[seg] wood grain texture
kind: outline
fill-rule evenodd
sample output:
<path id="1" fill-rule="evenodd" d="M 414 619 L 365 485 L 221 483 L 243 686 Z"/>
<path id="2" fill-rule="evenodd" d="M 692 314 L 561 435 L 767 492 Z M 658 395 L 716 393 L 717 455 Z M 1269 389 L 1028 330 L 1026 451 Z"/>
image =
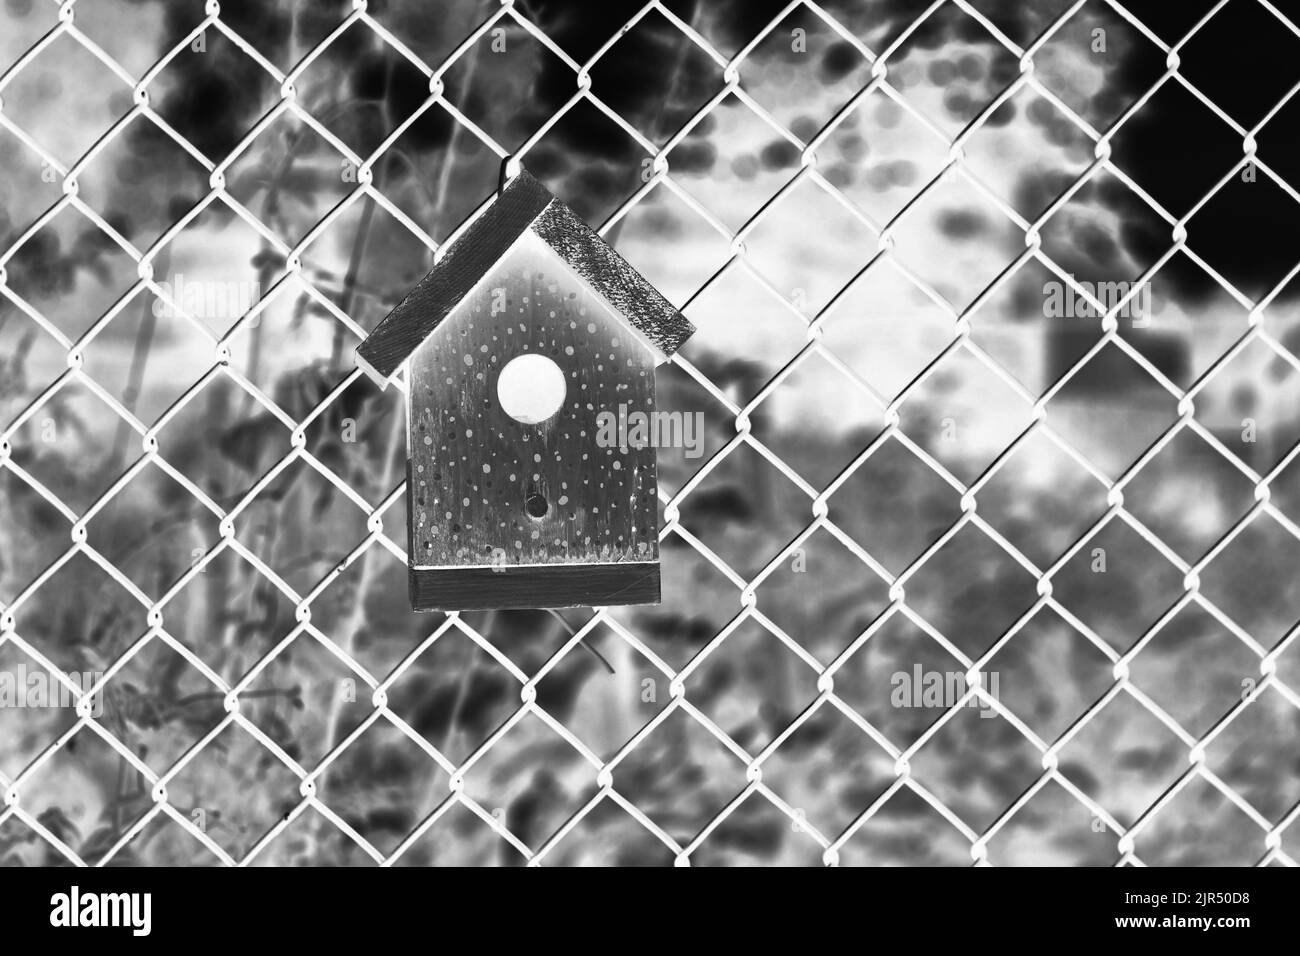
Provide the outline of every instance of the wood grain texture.
<path id="1" fill-rule="evenodd" d="M 660 602 L 660 574 L 657 562 L 594 565 L 509 568 L 473 567 L 450 569 L 413 569 L 408 573 L 411 605 L 415 611 L 449 611 L 516 608 L 547 608 L 655 604 Z"/>
<path id="2" fill-rule="evenodd" d="M 435 266 L 377 326 L 356 350 L 361 363 L 385 380 L 391 377 L 412 353 L 464 298 L 483 275 L 489 272 L 554 197 L 528 173 L 521 173 L 451 246 Z"/>
<path id="3" fill-rule="evenodd" d="M 564 204 L 557 201 L 548 206 L 530 227 L 567 262 L 572 269 L 600 295 L 649 342 L 665 356 L 670 356 L 695 333 L 694 326 L 621 256 Z"/>

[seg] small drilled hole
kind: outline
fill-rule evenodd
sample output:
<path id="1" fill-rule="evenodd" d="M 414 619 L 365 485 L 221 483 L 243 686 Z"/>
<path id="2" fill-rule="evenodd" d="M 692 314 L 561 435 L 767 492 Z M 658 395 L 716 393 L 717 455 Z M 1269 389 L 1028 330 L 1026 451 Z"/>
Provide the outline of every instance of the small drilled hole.
<path id="1" fill-rule="evenodd" d="M 549 510 L 549 505 L 546 499 L 543 495 L 537 493 L 533 493 L 528 495 L 525 502 L 525 509 L 529 516 L 533 518 L 538 519 L 545 517 Z"/>

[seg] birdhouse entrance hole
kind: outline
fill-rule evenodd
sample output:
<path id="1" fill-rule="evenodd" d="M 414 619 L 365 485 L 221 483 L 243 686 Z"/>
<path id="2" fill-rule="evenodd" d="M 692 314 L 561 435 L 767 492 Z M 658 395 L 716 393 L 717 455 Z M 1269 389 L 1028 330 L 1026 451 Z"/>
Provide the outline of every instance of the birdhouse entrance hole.
<path id="1" fill-rule="evenodd" d="M 537 354 L 527 354 L 514 357 L 500 372 L 497 383 L 497 394 L 502 409 L 513 419 L 524 424 L 538 424 L 551 418 L 561 409 L 566 393 L 566 385 L 563 372 L 555 362 L 545 356 Z M 541 514 L 534 514 L 535 518 L 545 514 L 545 502 L 543 498 Z"/>

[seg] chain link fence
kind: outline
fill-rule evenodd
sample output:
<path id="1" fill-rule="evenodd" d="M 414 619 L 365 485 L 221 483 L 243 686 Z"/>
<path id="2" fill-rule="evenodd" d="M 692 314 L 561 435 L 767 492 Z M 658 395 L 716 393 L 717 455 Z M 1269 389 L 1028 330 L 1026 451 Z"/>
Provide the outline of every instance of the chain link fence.
<path id="1" fill-rule="evenodd" d="M 1048 791 L 1061 795 L 1108 863 L 1143 864 L 1142 840 L 1183 793 L 1215 791 L 1248 821 L 1251 862 L 1294 864 L 1285 837 L 1300 810 L 1236 784 L 1206 754 L 1267 701 L 1283 703 L 1292 736 L 1300 701 L 1278 666 L 1296 632 L 1263 633 L 1236 618 L 1203 583 L 1210 568 L 1263 523 L 1300 542 L 1297 520 L 1270 495 L 1297 448 L 1258 468 L 1196 416 L 1198 398 L 1241 353 L 1263 347 L 1271 360 L 1300 370 L 1269 312 L 1300 264 L 1261 296 L 1242 293 L 1189 243 L 1189 220 L 1243 173 L 1299 194 L 1256 150 L 1261 131 L 1296 95 L 1298 83 L 1248 129 L 1180 71 L 1186 46 L 1214 26 L 1222 1 L 1172 43 L 1115 0 L 1101 6 L 1165 55 L 1164 71 L 1109 124 L 1094 122 L 1043 78 L 1043 51 L 1098 5 L 1079 0 L 1052 10 L 1030 42 L 1017 42 L 974 1 L 942 0 L 915 9 L 885 45 L 871 48 L 828 7 L 793 2 L 738 48 L 723 54 L 698 19 L 652 1 L 585 59 L 552 40 L 521 1 L 493 7 L 438 60 L 361 0 L 283 69 L 229 23 L 214 0 L 157 62 L 121 62 L 82 26 L 84 5 L 68 0 L 49 29 L 0 75 L 0 101 L 33 65 L 75 43 L 131 103 L 69 162 L 4 108 L 0 124 L 46 172 L 58 195 L 33 222 L 14 222 L 0 258 L 0 296 L 66 363 L 59 375 L 16 388 L 0 418 L 5 523 L 17 530 L 20 507 L 48 514 L 31 543 L 6 532 L 8 587 L 0 599 L 0 646 L 23 665 L 48 672 L 75 702 L 75 714 L 1 770 L 0 836 L 8 847 L 45 846 L 73 864 L 116 864 L 163 825 L 192 838 L 171 859 L 240 865 L 279 860 L 287 841 L 308 861 L 331 839 L 379 865 L 427 859 L 412 849 L 445 831 L 450 844 L 480 832 L 514 862 L 557 863 L 601 821 L 609 843 L 637 843 L 645 857 L 688 865 L 725 831 L 776 827 L 798 841 L 808 861 L 836 865 L 859 835 L 880 827 L 900 797 L 915 798 L 912 819 L 938 820 L 977 864 Z M 724 620 L 675 657 L 623 608 L 528 617 L 527 654 L 500 639 L 505 614 L 422 617 L 423 639 L 372 653 L 404 581 L 404 414 L 398 399 L 367 394 L 378 410 L 358 415 L 355 395 L 370 387 L 350 364 L 351 350 L 382 313 L 383 295 L 362 308 L 358 268 L 332 278 L 312 265 L 313 251 L 336 223 L 387 213 L 429 262 L 491 199 L 483 190 L 459 212 L 439 193 L 439 235 L 386 192 L 380 172 L 406 134 L 437 115 L 460 150 L 475 149 L 488 178 L 511 156 L 533 169 L 549 132 L 580 110 L 597 113 L 645 151 L 638 187 L 599 216 L 600 232 L 613 241 L 652 194 L 669 197 L 726 246 L 726 257 L 688 290 L 665 289 L 684 312 L 738 277 L 800 328 L 796 341 L 764 346 L 775 367 L 739 388 L 683 352 L 661 371 L 661 390 L 692 391 L 727 428 L 699 460 L 667 461 L 661 491 L 666 601 L 731 592 L 734 605 L 708 599 Z M 1168 210 L 1112 160 L 1112 143 L 1161 89 L 1185 89 L 1234 132 L 1240 152 L 1185 216 Z M 1046 235 L 1058 213 L 1102 176 L 1124 183 L 1168 229 L 1164 248 L 1121 295 L 1107 298 L 1058 261 Z M 1191 258 L 1247 313 L 1243 330 L 1185 385 L 1129 335 L 1124 316 L 1173 258 Z M 80 188 L 84 173 L 139 121 L 201 165 L 205 190 L 151 240 L 129 234 Z M 352 30 L 420 73 L 417 107 L 363 152 L 307 106 L 303 78 Z M 1039 389 L 1030 389 L 979 333 L 981 311 L 1031 265 L 1091 308 L 1096 335 Z M 948 331 L 899 389 L 882 389 L 835 348 L 827 329 L 858 281 L 884 272 L 944 318 Z M 1193 556 L 1130 506 L 1129 492 L 1165 450 L 1194 434 L 1254 495 L 1206 551 Z M 219 155 L 193 141 L 158 111 L 153 93 L 172 62 L 224 41 L 250 59 L 272 90 L 261 118 Z M 74 333 L 38 308 L 14 281 L 24 247 L 58 218 L 73 215 L 136 270 L 130 286 Z M 930 195 L 957 183 L 994 208 L 1023 239 L 1021 251 L 962 303 L 904 252 L 908 226 Z M 1101 354 L 1119 351 L 1177 411 L 1117 474 L 1057 420 L 1052 404 Z M 793 158 L 780 186 L 741 222 L 726 222 L 690 189 L 674 163 L 727 102 L 736 102 Z M 1065 172 L 1052 199 L 1029 216 L 968 159 L 968 144 L 1026 92 L 1046 100 L 1091 154 Z M 954 128 L 936 121 L 896 84 L 898 53 L 935 17 L 957 17 L 1017 66 L 998 91 Z M 1248 658 L 1240 695 L 1193 729 L 1165 696 L 1144 691 L 1139 657 L 1185 611 L 1208 614 Z M 1028 415 L 980 469 L 963 470 L 909 428 L 907 409 L 954 360 L 991 377 L 1021 402 Z M 1029 548 L 985 510 L 1020 450 L 1044 441 L 1102 488 L 1105 506 L 1048 553 Z M 214 209 L 243 223 L 278 273 L 218 331 L 179 293 L 167 262 L 175 239 Z M 1173 601 L 1119 644 L 1059 593 L 1060 578 L 1114 532 L 1139 538 L 1177 580 Z M 902 740 L 851 696 L 853 662 L 898 627 L 949 655 L 962 677 L 957 695 Z M 887 101 L 941 158 L 884 218 L 864 209 L 824 160 L 862 105 Z M 452 72 L 490 69 L 474 51 L 522 38 L 561 62 L 573 79 L 562 108 L 513 143 L 447 88 Z M 206 355 L 157 415 L 97 380 L 94 362 L 105 328 L 152 295 L 159 320 L 203 339 Z M 675 55 L 706 59 L 718 85 L 683 117 L 647 130 L 623 117 L 602 88 L 601 69 L 647 69 L 619 61 L 619 43 L 649 17 L 676 32 Z M 1092 697 L 1059 696 L 1062 718 L 1050 735 L 993 684 L 1003 651 L 1052 613 L 1106 661 L 1105 682 Z M 883 543 L 835 506 L 873 464 L 901 449 L 925 471 L 959 506 L 904 562 L 881 559 Z M 869 237 L 849 252 L 854 268 L 813 305 L 751 256 L 754 238 L 791 198 L 812 196 Z M 294 231 L 237 193 L 235 172 L 260 136 L 286 119 L 328 144 L 344 187 L 329 207 L 298 211 Z M 94 538 L 93 525 L 131 495 L 137 477 L 160 473 L 213 533 L 172 544 L 193 558 L 156 589 L 119 566 L 115 541 Z M 463 746 L 421 731 L 394 697 L 440 648 L 482 654 L 509 687 L 487 733 Z M 867 403 L 880 425 L 833 474 L 810 477 L 811 452 L 788 449 L 763 429 L 765 402 L 814 366 L 832 377 L 844 404 Z M 1127 731 L 1108 717 L 1123 708 L 1159 722 L 1185 759 L 1134 812 L 1119 812 L 1065 765 L 1071 743 L 1103 726 L 1116 743 Z M 796 49 L 809 28 L 866 65 L 826 122 L 793 124 L 752 94 L 747 71 L 764 42 Z M 692 682 L 752 638 L 777 646 L 809 693 L 770 733 L 736 735 L 725 688 L 704 707 Z M 852 557 L 846 601 L 867 615 L 829 654 L 808 645 L 763 594 L 822 541 Z M 103 468 L 103 487 L 83 501 L 65 500 L 59 481 L 32 465 L 44 422 L 64 423 L 59 401 L 75 391 L 109 408 L 130 452 Z M 175 751 L 142 749 L 120 715 L 145 704 L 124 691 L 132 668 L 163 650 L 194 678 L 186 697 L 221 709 Z M 315 391 L 272 388 L 241 359 L 261 319 L 292 302 L 339 330 L 323 347 L 333 371 Z M 168 453 L 168 425 L 192 429 L 213 413 L 288 437 L 280 451 L 254 457 L 258 477 L 237 495 L 215 495 L 206 475 Z M 1032 598 L 975 645 L 964 638 L 963 590 L 933 596 L 951 546 L 975 533 L 992 557 L 963 560 L 1005 564 L 1031 580 Z M 758 554 L 687 519 L 714 479 L 744 457 L 787 490 L 779 514 L 748 514 L 746 522 L 782 529 L 782 545 Z M 338 694 L 307 703 L 328 730 L 314 753 L 253 714 L 276 667 L 311 652 L 367 713 L 349 722 Z M 546 688 L 578 666 L 609 669 L 626 694 L 656 707 L 626 738 L 594 742 L 575 730 Z M 60 575 L 93 564 L 144 626 L 97 662 L 61 656 L 38 633 L 94 604 L 94 594 Z M 386 780 L 382 751 L 398 739 L 432 774 L 399 838 L 380 839 L 366 815 L 339 808 L 338 788 L 359 773 Z M 268 530 L 258 508 L 283 498 L 287 476 L 303 473 L 350 514 L 332 555 L 287 571 L 276 544 L 308 533 L 288 520 Z M 543 818 L 497 804 L 471 781 L 503 753 L 511 760 L 577 760 L 581 798 Z M 976 712 L 1000 730 L 967 746 L 1030 752 L 1033 774 L 1007 791 L 975 779 L 934 783 L 936 740 Z M 216 752 L 262 770 L 236 787 L 236 798 L 264 805 L 259 829 L 235 843 L 177 785 Z M 123 801 L 93 840 L 48 806 L 69 761 L 91 751 L 112 760 Z M 811 806 L 827 768 L 787 761 L 793 748 L 833 764 L 864 745 L 874 754 L 852 813 L 819 813 Z M 705 787 L 673 765 L 679 753 L 661 742 L 671 732 L 717 743 L 735 782 Z M 294 624 L 254 650 L 222 616 L 241 603 L 288 602 Z M 387 451 L 368 462 L 369 487 L 358 487 L 320 434 L 359 426 Z M 706 788 L 715 798 L 687 824 L 635 796 L 654 777 L 684 801 Z M 466 678 L 441 705 L 462 716 L 481 690 Z M 218 564 L 237 562 L 245 589 L 212 590 Z M 1259 0 L 1273 30 L 1300 36 L 1294 18 Z M 18 573 L 26 549 L 57 548 L 25 577 Z M 467 671 L 469 658 L 447 650 L 438 667 Z M 20 710 L 26 739 L 50 729 Z M 304 330 L 278 347 L 313 348 Z M 229 404 L 212 403 L 213 385 L 229 388 Z M 717 593 L 693 583 L 708 574 L 721 580 Z M 820 221 L 802 223 L 811 244 Z"/>

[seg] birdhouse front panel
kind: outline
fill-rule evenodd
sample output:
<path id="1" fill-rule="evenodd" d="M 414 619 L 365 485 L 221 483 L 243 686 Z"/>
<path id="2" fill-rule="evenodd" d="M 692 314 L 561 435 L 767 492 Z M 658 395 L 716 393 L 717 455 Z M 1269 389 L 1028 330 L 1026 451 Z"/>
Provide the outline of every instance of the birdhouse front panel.
<path id="1" fill-rule="evenodd" d="M 357 366 L 384 388 L 404 369 L 408 388 L 408 552 L 411 602 L 416 611 L 657 603 L 660 598 L 656 448 L 635 425 L 656 420 L 654 369 L 694 334 L 694 327 L 590 227 L 523 170 L 464 229 L 421 282 L 383 319 L 356 350 Z"/>
<path id="2" fill-rule="evenodd" d="M 658 510 L 655 450 L 600 441 L 603 412 L 606 438 L 619 432 L 608 424 L 654 410 L 654 352 L 543 240 L 526 232 L 413 354 L 409 375 L 409 481 L 410 547 L 413 593 L 421 602 L 443 609 L 477 604 L 476 584 L 500 590 L 510 580 L 509 603 L 525 606 L 583 603 L 610 582 L 626 589 L 618 603 L 658 600 Z"/>

